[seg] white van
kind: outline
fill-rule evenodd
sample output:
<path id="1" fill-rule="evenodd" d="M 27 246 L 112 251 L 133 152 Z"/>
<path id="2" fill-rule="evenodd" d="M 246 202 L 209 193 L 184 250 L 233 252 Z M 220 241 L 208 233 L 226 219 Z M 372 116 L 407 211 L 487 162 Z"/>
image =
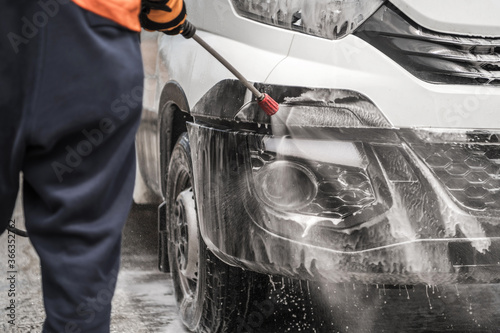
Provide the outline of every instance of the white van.
<path id="1" fill-rule="evenodd" d="M 280 111 L 271 118 L 258 108 L 255 98 L 233 75 L 193 40 L 145 32 L 142 39 L 146 74 L 143 119 L 137 138 L 138 168 L 135 202 L 163 202 L 159 210 L 159 269 L 172 273 L 181 318 L 188 329 L 199 332 L 244 332 L 244 318 L 268 275 L 282 276 L 312 284 L 317 282 L 407 285 L 498 283 L 500 274 L 500 63 L 500 2 L 489 0 L 241 0 L 186 0 L 188 18 L 198 29 L 197 34 L 217 50 L 261 91 L 267 93 L 280 104 Z"/>

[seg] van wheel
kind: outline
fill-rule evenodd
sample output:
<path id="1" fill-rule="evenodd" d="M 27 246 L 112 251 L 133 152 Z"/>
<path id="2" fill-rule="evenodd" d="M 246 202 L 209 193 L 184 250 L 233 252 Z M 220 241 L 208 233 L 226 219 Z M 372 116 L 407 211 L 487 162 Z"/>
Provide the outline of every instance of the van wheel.
<path id="1" fill-rule="evenodd" d="M 243 326 L 246 322 L 247 305 L 251 303 L 250 297 L 260 294 L 259 290 L 265 289 L 266 284 L 264 276 L 227 265 L 220 260 L 208 250 L 199 233 L 198 222 L 193 186 L 193 173 L 189 142 L 186 132 L 179 139 L 174 148 L 169 168 L 166 187 L 166 204 L 168 243 L 168 253 L 176 300 L 182 322 L 190 331 L 203 333 L 244 332 Z"/>

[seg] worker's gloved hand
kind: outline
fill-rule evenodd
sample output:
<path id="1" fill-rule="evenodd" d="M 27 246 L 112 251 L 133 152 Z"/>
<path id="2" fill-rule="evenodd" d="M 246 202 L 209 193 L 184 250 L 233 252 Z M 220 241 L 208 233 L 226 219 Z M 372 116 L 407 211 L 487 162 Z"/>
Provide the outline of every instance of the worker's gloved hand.
<path id="1" fill-rule="evenodd" d="M 142 7 L 140 17 L 141 26 L 146 30 L 151 31 L 160 31 L 170 35 L 175 35 L 182 32 L 183 25 L 186 19 L 186 8 L 183 0 L 142 0 Z"/>

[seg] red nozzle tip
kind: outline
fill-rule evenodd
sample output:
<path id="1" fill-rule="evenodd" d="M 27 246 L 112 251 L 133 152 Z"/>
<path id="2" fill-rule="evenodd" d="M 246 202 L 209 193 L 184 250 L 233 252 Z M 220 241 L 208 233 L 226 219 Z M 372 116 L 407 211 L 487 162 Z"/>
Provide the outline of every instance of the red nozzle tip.
<path id="1" fill-rule="evenodd" d="M 271 116 L 278 112 L 279 108 L 279 104 L 267 94 L 264 94 L 264 96 L 259 102 L 258 100 L 258 104 L 263 111 L 268 115 Z"/>

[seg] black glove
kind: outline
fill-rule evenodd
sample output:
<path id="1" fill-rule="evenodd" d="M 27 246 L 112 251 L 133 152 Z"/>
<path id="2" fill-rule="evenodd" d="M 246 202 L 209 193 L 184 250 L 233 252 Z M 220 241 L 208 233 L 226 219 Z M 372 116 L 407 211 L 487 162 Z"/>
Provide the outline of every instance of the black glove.
<path id="1" fill-rule="evenodd" d="M 160 31 L 170 35 L 175 35 L 181 33 L 183 29 L 183 25 L 186 20 L 186 8 L 183 0 L 160 0 L 156 1 L 152 0 L 142 0 L 142 9 L 139 17 L 141 25 L 145 30 L 152 31 Z"/>

